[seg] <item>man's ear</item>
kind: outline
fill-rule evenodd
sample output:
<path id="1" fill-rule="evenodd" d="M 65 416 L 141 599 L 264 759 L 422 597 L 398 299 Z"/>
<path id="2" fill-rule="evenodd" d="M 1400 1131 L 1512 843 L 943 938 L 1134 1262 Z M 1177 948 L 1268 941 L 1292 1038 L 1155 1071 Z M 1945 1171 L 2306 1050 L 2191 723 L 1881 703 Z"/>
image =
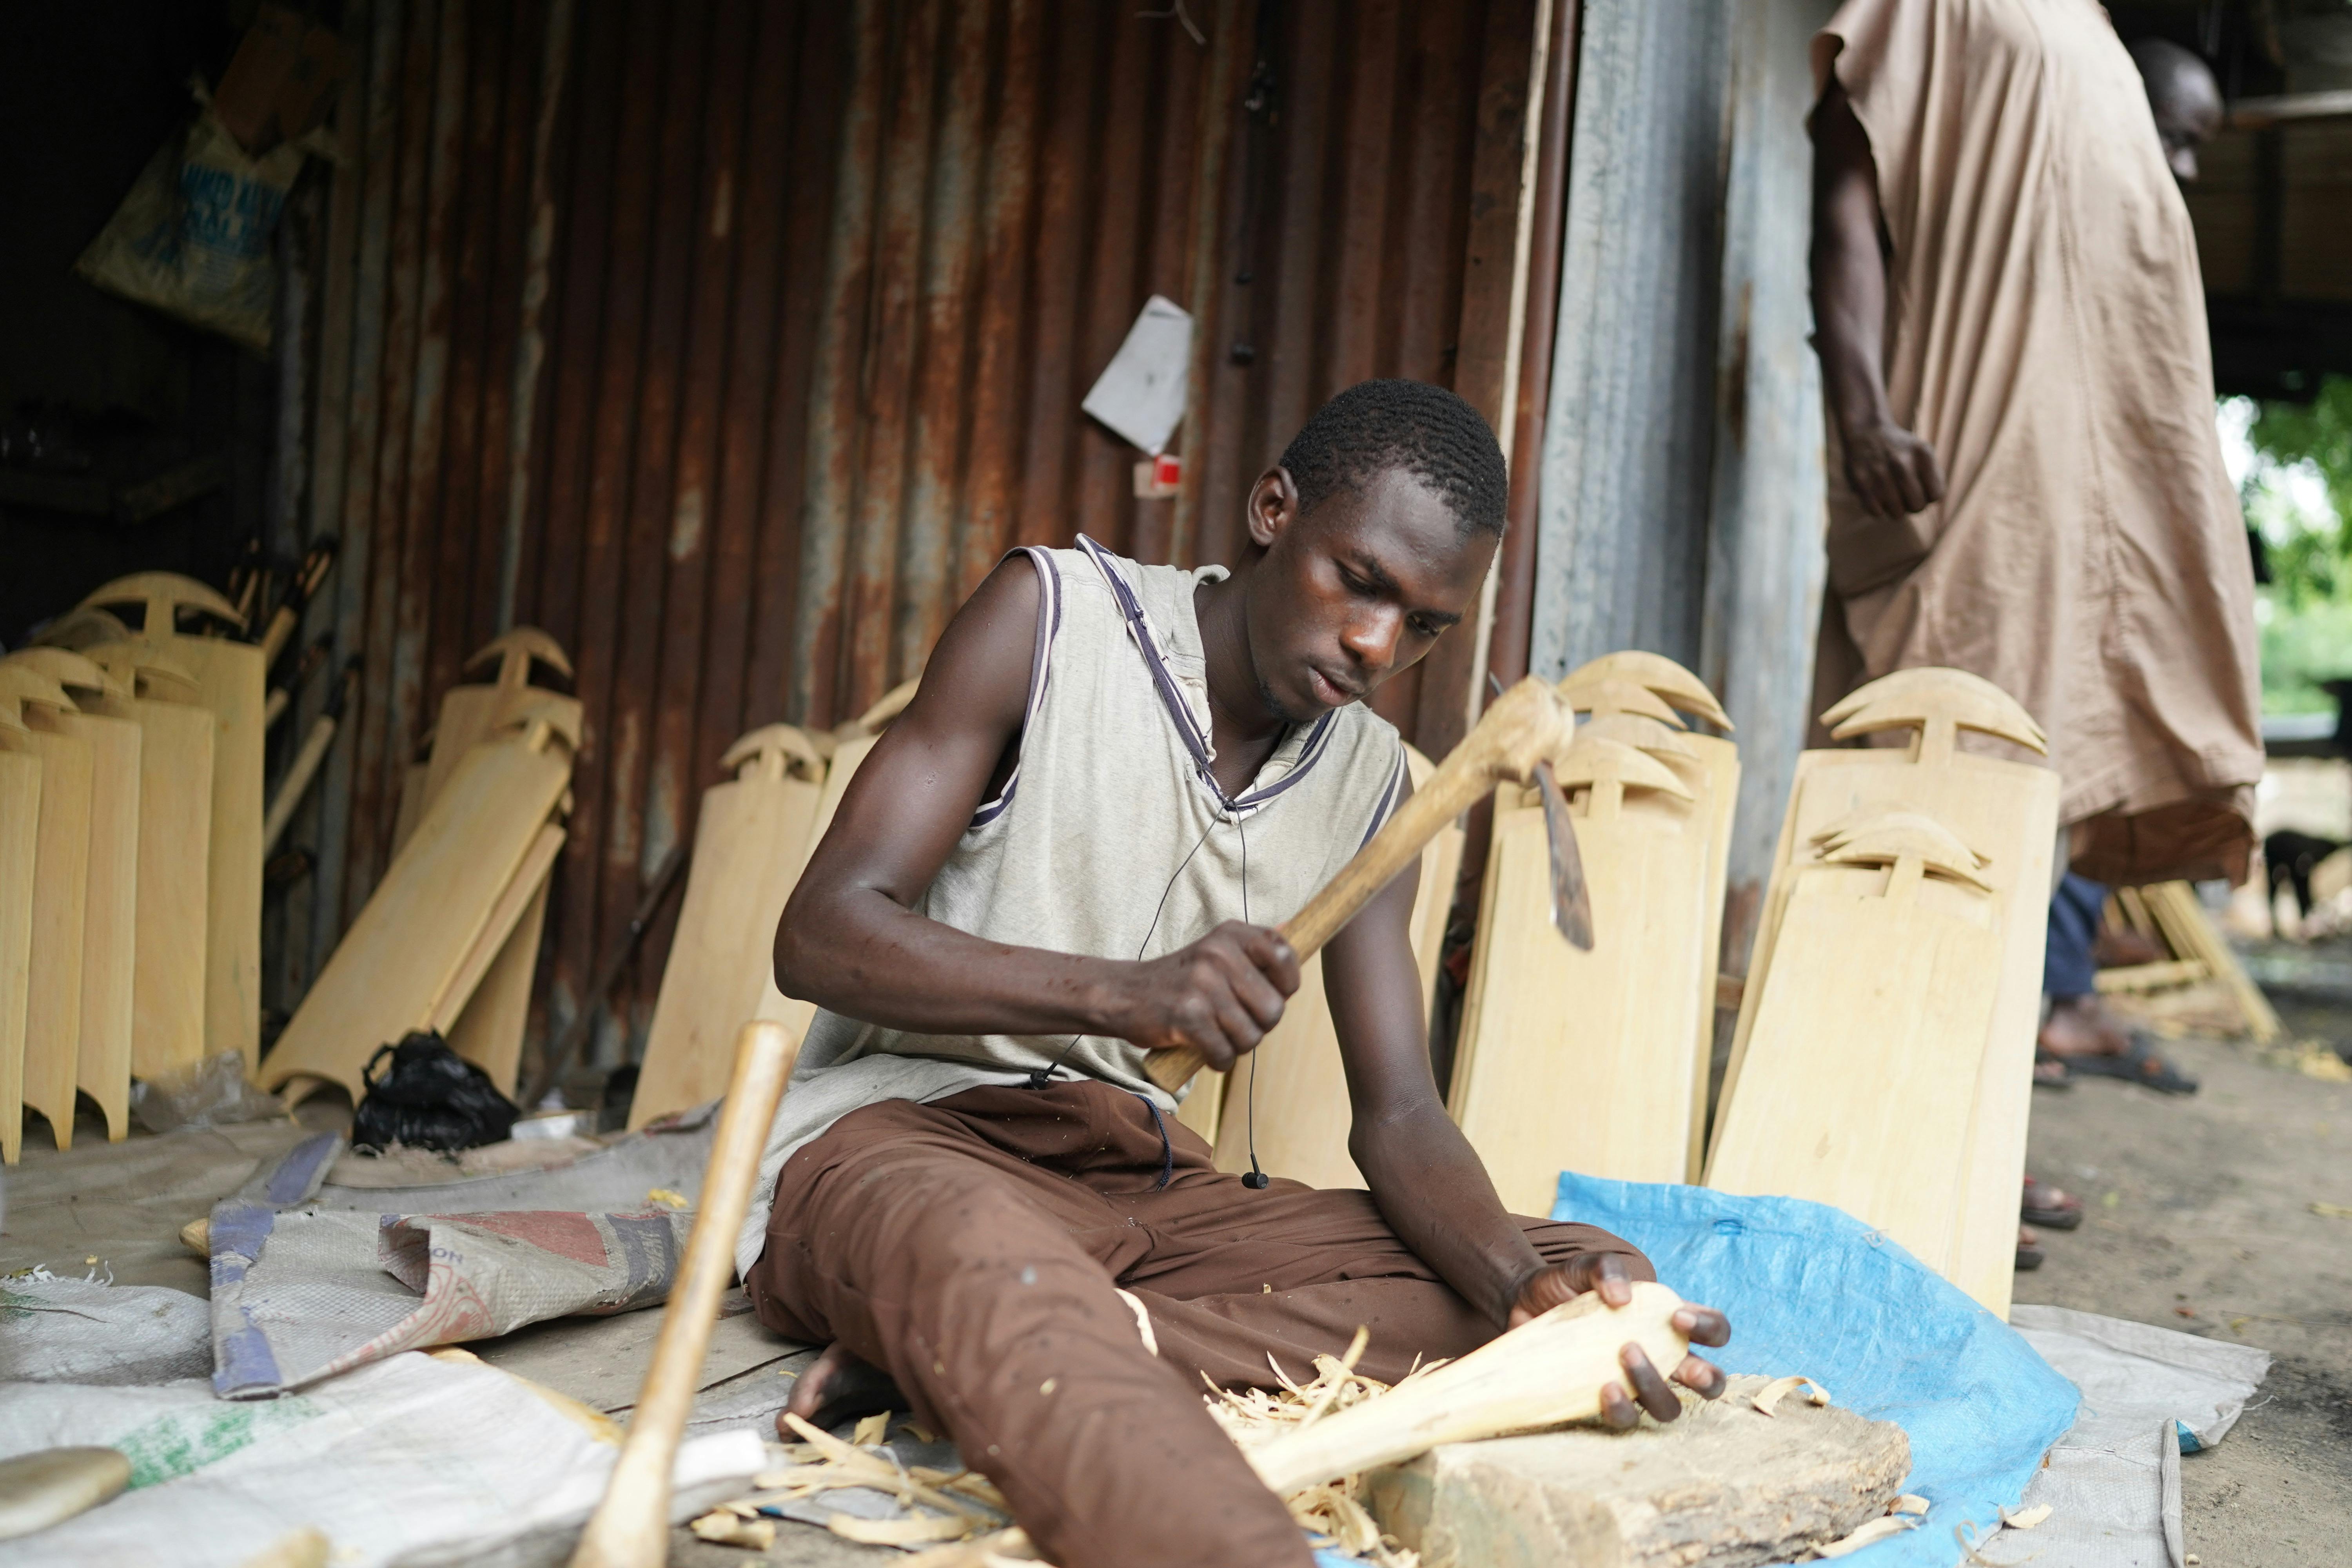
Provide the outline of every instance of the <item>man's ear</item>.
<path id="1" fill-rule="evenodd" d="M 1292 477 L 1286 469 L 1276 465 L 1262 475 L 1253 487 L 1247 501 L 1247 523 L 1252 542 L 1261 549 L 1267 549 L 1300 515 L 1298 494 Z"/>

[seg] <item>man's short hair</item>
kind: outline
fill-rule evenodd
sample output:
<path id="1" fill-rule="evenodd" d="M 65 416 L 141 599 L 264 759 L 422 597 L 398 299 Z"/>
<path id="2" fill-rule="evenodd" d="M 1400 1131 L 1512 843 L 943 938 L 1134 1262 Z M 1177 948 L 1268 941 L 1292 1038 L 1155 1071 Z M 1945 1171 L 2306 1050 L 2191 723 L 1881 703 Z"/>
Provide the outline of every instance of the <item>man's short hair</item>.
<path id="1" fill-rule="evenodd" d="M 1338 394 L 1315 413 L 1285 449 L 1279 464 L 1292 476 L 1303 516 L 1336 489 L 1360 488 L 1379 473 L 1398 468 L 1412 475 L 1449 506 L 1465 537 L 1478 530 L 1497 535 L 1504 532 L 1508 479 L 1496 437 L 1482 416 L 1465 400 L 1446 388 L 1412 380 L 1380 379 L 1362 382 Z"/>

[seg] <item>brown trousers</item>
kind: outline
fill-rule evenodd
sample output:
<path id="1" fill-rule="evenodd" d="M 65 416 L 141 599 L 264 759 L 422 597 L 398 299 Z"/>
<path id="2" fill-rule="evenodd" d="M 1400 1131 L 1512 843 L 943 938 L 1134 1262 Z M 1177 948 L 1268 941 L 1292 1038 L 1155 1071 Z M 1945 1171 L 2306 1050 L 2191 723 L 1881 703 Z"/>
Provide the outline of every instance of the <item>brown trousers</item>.
<path id="1" fill-rule="evenodd" d="M 1360 1371 L 1394 1382 L 1418 1359 L 1460 1356 L 1497 1331 L 1396 1237 L 1364 1191 L 1320 1191 L 1284 1179 L 1259 1192 L 1213 1168 L 1205 1142 L 1135 1095 L 1098 1082 L 974 1089 L 927 1105 L 894 1100 L 858 1110 L 795 1153 L 780 1173 L 764 1253 L 745 1284 L 762 1321 L 793 1339 L 839 1343 L 892 1375 L 920 1421 L 953 1438 L 967 1461 L 999 1486 L 1044 1555 L 1064 1568 L 1295 1568 L 1310 1561 L 1300 1532 L 1202 1405 L 1203 1373 L 1221 1385 L 1276 1387 L 1268 1357 L 1303 1382 L 1316 1352 L 1341 1354 L 1360 1324 L 1370 1331 Z M 1654 1275 L 1632 1246 L 1590 1226 L 1519 1220 L 1548 1263 L 1598 1250 L 1624 1254 L 1636 1279 Z M 1133 1310 L 1114 1289 L 1123 1286 L 1147 1307 L 1159 1353 L 1146 1352 Z"/>

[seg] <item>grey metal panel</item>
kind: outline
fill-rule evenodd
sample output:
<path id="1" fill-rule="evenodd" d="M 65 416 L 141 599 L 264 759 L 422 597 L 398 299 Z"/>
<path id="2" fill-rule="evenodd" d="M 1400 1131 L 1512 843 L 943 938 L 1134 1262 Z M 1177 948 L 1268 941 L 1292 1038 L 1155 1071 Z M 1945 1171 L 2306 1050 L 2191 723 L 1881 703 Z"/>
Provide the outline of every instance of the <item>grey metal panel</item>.
<path id="1" fill-rule="evenodd" d="M 1700 673 L 1720 697 L 1738 729 L 1743 773 L 1727 879 L 1725 938 L 1726 971 L 1743 973 L 1793 773 L 1806 736 L 1814 645 L 1825 571 L 1822 405 L 1811 331 L 1808 274 L 1811 150 L 1803 121 L 1812 100 L 1808 40 L 1835 9 L 1835 0 L 1764 0 L 1742 8 L 1732 45 L 1731 105 L 1733 145 L 1725 215 L 1719 369 L 1720 400 L 1715 435 L 1713 505 Z"/>
<path id="2" fill-rule="evenodd" d="M 1695 665 L 1699 656 L 1717 351 L 1717 268 L 1724 171 L 1730 6 L 1727 0 L 1598 0 L 1585 6 L 1550 401 L 1546 423 L 1530 670 L 1555 679 L 1601 652 L 1639 647 Z"/>

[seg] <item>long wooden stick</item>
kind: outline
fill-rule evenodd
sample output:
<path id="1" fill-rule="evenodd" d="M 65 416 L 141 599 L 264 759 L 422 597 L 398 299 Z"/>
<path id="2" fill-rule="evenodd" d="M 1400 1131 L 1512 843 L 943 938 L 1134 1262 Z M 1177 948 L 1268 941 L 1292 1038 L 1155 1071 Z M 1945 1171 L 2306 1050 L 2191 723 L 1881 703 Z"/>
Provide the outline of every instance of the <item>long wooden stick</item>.
<path id="1" fill-rule="evenodd" d="M 754 1020 L 740 1032 L 735 1063 L 700 1192 L 697 1217 L 623 1447 L 604 1495 L 571 1559 L 572 1568 L 660 1568 L 667 1562 L 673 1467 L 723 1293 L 734 1272 L 733 1248 L 749 1205 L 763 1145 L 798 1049 L 789 1030 L 774 1021 Z"/>
<path id="2" fill-rule="evenodd" d="M 1497 698 L 1472 731 L 1440 766 L 1323 889 L 1278 930 L 1302 963 L 1330 940 L 1450 823 L 1504 779 L 1529 780 L 1538 765 L 1565 748 L 1572 729 L 1567 711 L 1549 684 L 1529 676 Z M 1144 1069 L 1152 1081 L 1173 1093 L 1205 1064 L 1201 1053 L 1190 1047 L 1172 1047 L 1150 1052 Z"/>

